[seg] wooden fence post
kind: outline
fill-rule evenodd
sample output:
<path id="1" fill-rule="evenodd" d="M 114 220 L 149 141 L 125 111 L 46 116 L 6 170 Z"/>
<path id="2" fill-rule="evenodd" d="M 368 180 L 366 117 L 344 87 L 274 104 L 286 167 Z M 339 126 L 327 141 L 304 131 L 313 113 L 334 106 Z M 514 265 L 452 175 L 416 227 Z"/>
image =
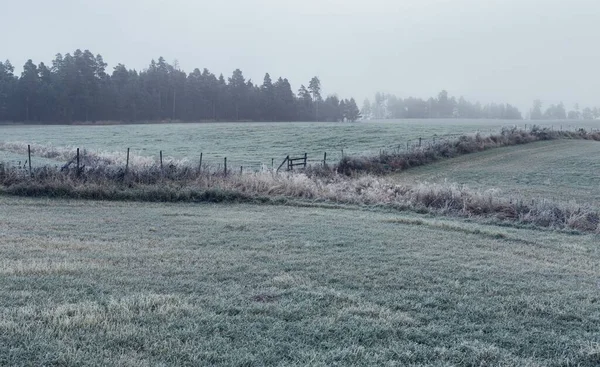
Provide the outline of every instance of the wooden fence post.
<path id="1" fill-rule="evenodd" d="M 419 147 L 423 146 L 422 145 L 422 139 L 423 138 L 419 137 Z"/>
<path id="2" fill-rule="evenodd" d="M 326 162 L 327 154 L 328 153 L 324 152 L 324 156 L 323 165 L 326 166 Z"/>
<path id="3" fill-rule="evenodd" d="M 227 159 L 228 158 L 224 157 L 224 175 L 227 175 Z"/>
<path id="4" fill-rule="evenodd" d="M 279 171 L 284 164 L 289 161 L 289 155 L 288 155 L 281 164 L 276 171 L 276 172 L 280 172 Z M 288 169 L 289 167 L 289 162 L 288 164 Z"/>
<path id="5" fill-rule="evenodd" d="M 128 172 L 128 169 L 130 153 L 130 148 L 127 148 L 127 154 L 126 161 L 125 174 L 129 173 Z"/>
<path id="6" fill-rule="evenodd" d="M 272 171 L 274 168 L 274 158 L 272 158 Z"/>
<path id="7" fill-rule="evenodd" d="M 243 173 L 243 166 L 240 166 L 240 175 L 244 174 Z"/>
<path id="8" fill-rule="evenodd" d="M 78 147 L 77 149 L 77 153 L 76 151 L 77 157 L 76 156 L 77 162 L 77 175 L 79 178 L 80 166 L 80 155 L 79 151 L 80 151 Z"/>
<path id="9" fill-rule="evenodd" d="M 163 169 L 163 155 L 162 150 L 159 152 L 160 156 L 160 166 L 162 172 Z"/>
<path id="10" fill-rule="evenodd" d="M 28 145 L 28 156 L 29 168 L 29 172 L 30 176 L 32 175 L 32 171 L 31 156 L 31 152 L 30 145 Z"/>
<path id="11" fill-rule="evenodd" d="M 307 166 L 307 153 L 305 153 L 304 156 L 304 168 L 308 167 Z"/>
<path id="12" fill-rule="evenodd" d="M 199 172 L 203 171 L 202 170 L 202 163 L 203 155 L 202 151 L 200 155 L 199 168 Z"/>

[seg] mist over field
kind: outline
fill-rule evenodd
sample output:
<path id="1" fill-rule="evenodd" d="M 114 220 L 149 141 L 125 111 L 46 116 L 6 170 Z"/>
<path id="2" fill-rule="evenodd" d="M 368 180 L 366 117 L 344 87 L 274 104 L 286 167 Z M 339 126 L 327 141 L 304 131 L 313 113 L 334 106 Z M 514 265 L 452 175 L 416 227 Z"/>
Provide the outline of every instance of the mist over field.
<path id="1" fill-rule="evenodd" d="M 261 83 L 266 71 L 274 77 L 283 76 L 290 80 L 294 92 L 316 74 L 324 84 L 323 96 L 333 93 L 356 98 L 360 108 L 364 98 L 372 98 L 375 92 L 391 93 L 404 98 L 411 96 L 427 99 L 445 88 L 452 95 L 483 103 L 502 102 L 516 105 L 525 116 L 534 99 L 540 99 L 546 106 L 563 102 L 568 110 L 576 104 L 593 107 L 599 105 L 597 91 L 600 87 L 600 78 L 597 72 L 598 48 L 594 46 L 600 31 L 600 3 L 593 0 L 560 1 L 512 0 L 479 1 L 475 0 L 375 0 L 366 2 L 357 0 L 325 0 L 283 1 L 274 0 L 188 1 L 135 0 L 126 2 L 110 0 L 92 6 L 88 3 L 70 0 L 7 2 L 0 14 L 0 22 L 12 35 L 3 38 L 1 59 L 9 59 L 17 67 L 17 76 L 28 58 L 48 64 L 57 52 L 65 53 L 80 49 L 89 49 L 104 56 L 110 72 L 118 62 L 138 71 L 147 68 L 150 60 L 163 56 L 170 64 L 177 60 L 181 68 L 188 72 L 197 67 L 228 75 L 238 67 L 255 83 Z M 27 22 L 17 15 L 27 14 Z"/>
<path id="2" fill-rule="evenodd" d="M 0 366 L 501 366 L 600 367 L 600 98 L 599 58 L 600 4 L 597 0 L 108 0 L 97 2 L 74 0 L 7 2 L 0 7 L 3 34 L 0 52 Z"/>

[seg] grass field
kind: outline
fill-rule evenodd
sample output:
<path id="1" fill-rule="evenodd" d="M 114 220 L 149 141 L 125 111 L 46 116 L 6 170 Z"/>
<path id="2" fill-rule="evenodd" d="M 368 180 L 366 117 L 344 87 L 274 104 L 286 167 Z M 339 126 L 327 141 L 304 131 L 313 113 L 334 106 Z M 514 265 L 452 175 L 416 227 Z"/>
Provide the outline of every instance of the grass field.
<path id="1" fill-rule="evenodd" d="M 547 199 L 555 201 L 575 201 L 600 206 L 600 143 L 595 141 L 555 140 L 501 148 L 462 156 L 411 169 L 397 174 L 397 179 L 404 181 L 422 181 L 439 183 L 445 181 L 460 183 L 476 189 L 496 189 L 501 191 L 503 195 L 518 195 L 536 199 Z"/>
<path id="2" fill-rule="evenodd" d="M 34 191 L 56 183 L 80 193 L 97 189 L 112 195 L 151 197 L 164 191 L 166 199 L 210 189 L 223 195 L 229 190 L 247 199 L 267 197 L 279 205 L 184 203 L 102 202 L 0 196 L 0 365 L 115 365 L 138 366 L 256 365 L 567 366 L 600 366 L 600 246 L 596 227 L 600 202 L 600 142 L 578 140 L 555 140 L 495 149 L 451 158 L 389 176 L 323 176 L 256 174 L 219 176 L 207 175 L 180 182 L 161 181 L 149 186 L 79 179 L 32 184 L 28 173 L 23 185 Z M 16 145 L 1 144 L 34 136 L 36 144 L 59 153 L 55 161 L 36 158 L 34 162 L 60 162 L 85 136 L 88 147 L 108 155 L 129 145 L 141 162 L 164 145 L 177 158 L 188 158 L 203 150 L 206 161 L 227 155 L 231 165 L 262 163 L 271 156 L 288 155 L 290 147 L 306 146 L 298 152 L 328 150 L 331 145 L 350 154 L 366 154 L 424 135 L 484 132 L 478 121 L 405 121 L 398 123 L 332 124 L 195 124 L 64 127 L 0 126 L 0 160 L 22 160 Z M 539 203 L 540 199 L 580 202 L 584 205 Z M 480 193 L 454 185 L 427 185 L 421 182 L 466 184 Z M 513 196 L 537 200 L 536 205 L 514 201 Z M 554 231 L 533 226 L 548 219 L 546 227 L 570 229 Z M 433 213 L 438 216 L 402 212 L 401 208 Z M 515 207 L 525 210 L 514 218 L 509 215 Z M 485 122 L 490 130 L 502 122 Z M 582 223 L 594 225 L 579 232 Z"/>
<path id="3" fill-rule="evenodd" d="M 270 166 L 273 158 L 276 164 L 280 163 L 287 154 L 300 155 L 307 152 L 311 161 L 319 162 L 326 151 L 330 163 L 339 161 L 342 149 L 346 155 L 376 154 L 382 149 L 388 150 L 405 147 L 408 140 L 414 145 L 419 137 L 430 139 L 435 135 L 439 137 L 469 134 L 479 131 L 483 134 L 497 132 L 503 127 L 517 125 L 522 128 L 532 121 L 436 119 L 432 120 L 407 120 L 376 122 L 342 123 L 233 123 L 167 124 L 100 126 L 0 126 L 0 161 L 23 162 L 27 159 L 26 154 L 27 144 L 41 145 L 46 151 L 60 153 L 57 162 L 62 163 L 72 157 L 76 147 L 95 153 L 119 155 L 124 163 L 127 147 L 137 157 L 147 157 L 154 161 L 158 160 L 159 150 L 164 151 L 164 156 L 180 160 L 185 159 L 196 164 L 202 151 L 205 163 L 217 165 L 223 163 L 223 157 L 227 157 L 231 167 L 244 166 L 248 169 L 258 169 L 263 165 Z M 600 121 L 535 121 L 538 125 L 569 129 L 579 127 L 599 129 Z M 2 147 L 5 142 L 19 142 L 21 147 L 19 152 L 14 152 Z M 33 163 L 37 165 L 47 164 L 47 161 L 34 156 Z"/>
<path id="4" fill-rule="evenodd" d="M 600 362 L 600 250 L 596 236 L 494 226 L 393 212 L 317 207 L 187 204 L 154 204 L 30 199 L 0 197 L 0 365 L 273 365 L 598 366 Z"/>

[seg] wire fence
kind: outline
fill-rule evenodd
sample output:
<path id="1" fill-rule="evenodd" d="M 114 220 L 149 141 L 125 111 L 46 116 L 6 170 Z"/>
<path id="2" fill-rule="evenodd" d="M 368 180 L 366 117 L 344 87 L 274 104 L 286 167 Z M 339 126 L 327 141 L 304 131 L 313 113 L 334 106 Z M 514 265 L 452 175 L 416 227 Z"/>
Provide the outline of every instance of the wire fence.
<path id="1" fill-rule="evenodd" d="M 334 164 L 347 155 L 399 154 L 420 149 L 428 149 L 440 144 L 445 144 L 456 140 L 462 136 L 471 136 L 478 135 L 485 137 L 501 133 L 503 129 L 521 129 L 528 132 L 536 125 L 526 124 L 522 126 L 507 126 L 501 129 L 477 130 L 469 134 L 454 134 L 434 135 L 404 140 L 395 145 L 390 145 L 374 150 L 348 154 L 348 150 L 338 149 L 327 151 L 299 151 L 295 154 L 289 154 L 285 156 L 273 157 L 270 161 L 257 163 L 228 161 L 226 157 L 208 156 L 200 151 L 197 158 L 187 157 L 184 161 L 166 157 L 165 151 L 159 150 L 155 157 L 143 157 L 142 163 L 135 163 L 129 147 L 123 150 L 127 152 L 125 162 L 120 159 L 113 159 L 105 157 L 99 157 L 96 153 L 78 148 L 67 162 L 62 162 L 46 157 L 37 157 L 35 146 L 27 145 L 26 153 L 21 151 L 11 154 L 8 159 L 0 160 L 0 166 L 16 168 L 25 172 L 31 172 L 34 167 L 53 167 L 57 169 L 64 169 L 77 163 L 78 170 L 89 168 L 102 164 L 118 169 L 128 170 L 149 167 L 160 167 L 161 170 L 184 166 L 197 169 L 206 173 L 238 173 L 277 171 L 279 167 L 284 165 L 286 159 L 297 159 L 304 158 L 304 165 L 300 167 L 292 166 L 282 168 L 289 169 L 300 169 L 311 166 Z M 600 129 L 585 129 L 571 125 L 547 126 L 552 130 L 574 132 L 584 130 L 597 133 Z M 63 154 L 63 158 L 68 157 L 68 154 Z"/>

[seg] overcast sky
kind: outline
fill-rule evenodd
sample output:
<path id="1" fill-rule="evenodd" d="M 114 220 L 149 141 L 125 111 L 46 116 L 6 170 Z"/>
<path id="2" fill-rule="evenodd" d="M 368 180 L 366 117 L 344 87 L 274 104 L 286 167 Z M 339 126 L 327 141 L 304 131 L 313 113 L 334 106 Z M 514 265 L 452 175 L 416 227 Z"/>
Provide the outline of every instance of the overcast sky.
<path id="1" fill-rule="evenodd" d="M 189 72 L 196 67 L 229 76 L 234 69 L 240 68 L 246 77 L 260 84 L 266 71 L 274 78 L 280 76 L 288 77 L 295 91 L 315 74 L 321 78 L 325 95 L 335 92 L 342 97 L 355 96 L 361 106 L 363 99 L 381 91 L 403 96 L 429 97 L 446 88 L 450 94 L 484 102 L 507 102 L 528 110 L 533 99 L 540 98 L 547 104 L 564 101 L 568 109 L 577 101 L 582 105 L 600 105 L 600 1 L 596 0 L 217 0 L 114 0 L 96 1 L 74 0 L 4 1 L 0 15 L 3 33 L 0 43 L 0 59 L 10 59 L 20 73 L 26 60 L 50 62 L 56 53 L 67 53 L 79 48 L 101 54 L 111 69 L 120 62 L 131 68 L 142 69 L 161 55 L 169 62 L 177 59 L 182 69 Z"/>

